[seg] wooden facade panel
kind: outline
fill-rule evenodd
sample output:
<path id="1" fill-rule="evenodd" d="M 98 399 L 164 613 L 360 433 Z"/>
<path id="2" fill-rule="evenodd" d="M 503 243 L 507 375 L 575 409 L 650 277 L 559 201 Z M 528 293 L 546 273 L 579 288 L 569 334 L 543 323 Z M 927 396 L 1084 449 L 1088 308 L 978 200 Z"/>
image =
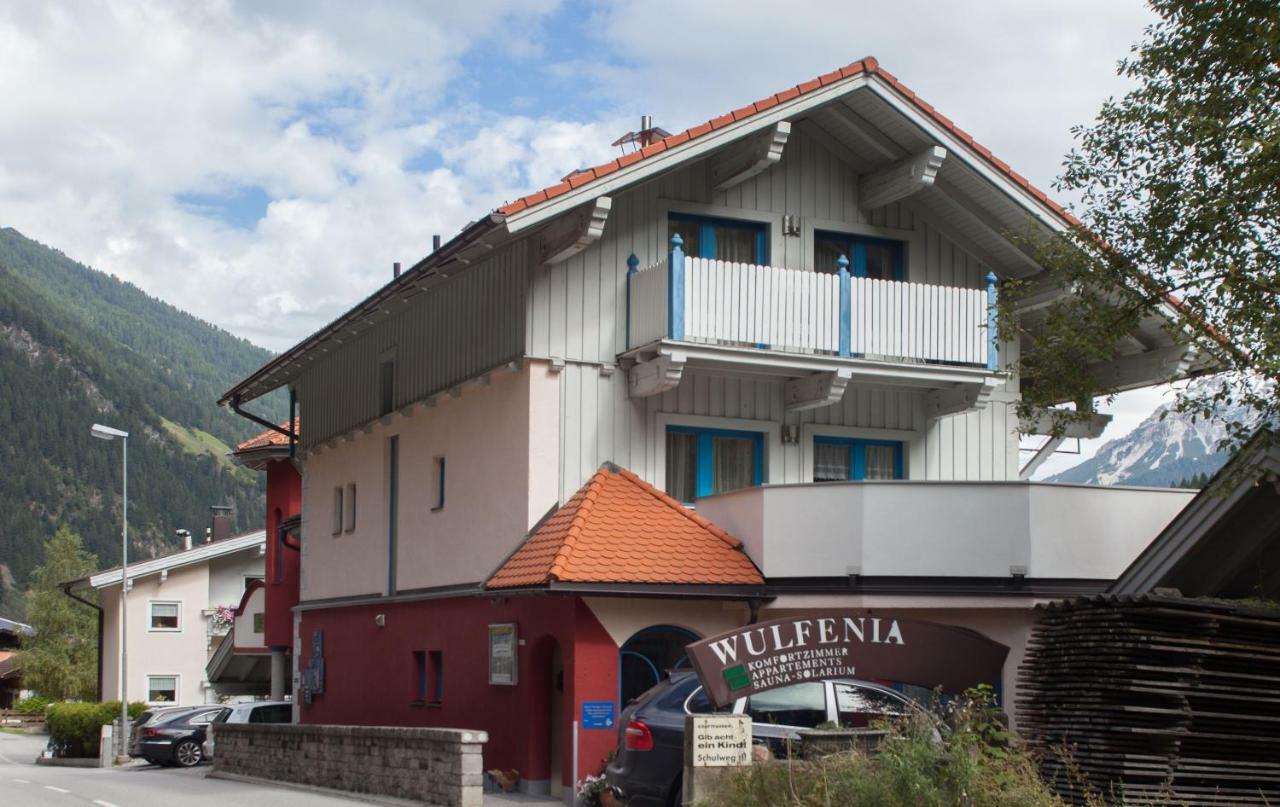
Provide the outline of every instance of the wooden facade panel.
<path id="1" fill-rule="evenodd" d="M 508 360 L 519 358 L 526 350 L 526 252 L 523 242 L 494 254 L 490 259 L 461 270 L 447 280 L 402 302 L 391 301 L 371 327 L 348 337 L 303 373 L 297 383 L 300 411 L 307 424 L 300 439 L 305 449 L 377 418 L 380 405 L 378 375 L 380 358 L 395 354 L 394 406 L 398 408 L 477 376 Z"/>

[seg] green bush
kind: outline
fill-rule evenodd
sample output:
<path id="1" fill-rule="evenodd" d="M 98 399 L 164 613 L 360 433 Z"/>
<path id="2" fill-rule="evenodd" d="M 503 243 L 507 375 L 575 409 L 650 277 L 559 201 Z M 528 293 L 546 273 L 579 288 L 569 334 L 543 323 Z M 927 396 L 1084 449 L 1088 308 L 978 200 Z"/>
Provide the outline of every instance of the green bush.
<path id="1" fill-rule="evenodd" d="M 946 710 L 944 727 L 921 713 L 884 726 L 889 732 L 874 757 L 855 751 L 835 754 L 813 762 L 783 761 L 752 765 L 729 774 L 710 804 L 719 807 L 823 806 L 874 807 L 1063 807 L 1063 803 L 1040 778 L 1032 757 L 1017 747 L 997 719 L 987 690 L 978 690 L 952 703 Z"/>
<path id="2" fill-rule="evenodd" d="M 48 708 L 48 729 L 53 743 L 62 749 L 62 755 L 69 757 L 97 757 L 99 750 L 101 727 L 110 723 L 120 715 L 120 701 L 99 703 L 85 702 L 67 702 L 51 704 Z M 130 720 L 136 720 L 146 708 L 146 703 L 132 702 L 129 706 Z"/>
<path id="3" fill-rule="evenodd" d="M 37 696 L 32 696 L 19 701 L 14 706 L 14 710 L 21 714 L 30 715 L 43 714 L 51 702 L 48 698 Z"/>

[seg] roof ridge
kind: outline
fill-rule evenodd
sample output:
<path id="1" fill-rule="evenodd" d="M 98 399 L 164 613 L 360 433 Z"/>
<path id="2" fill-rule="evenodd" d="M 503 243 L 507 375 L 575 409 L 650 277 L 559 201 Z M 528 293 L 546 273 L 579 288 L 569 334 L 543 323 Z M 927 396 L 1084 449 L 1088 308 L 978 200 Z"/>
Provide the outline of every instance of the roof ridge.
<path id="1" fill-rule="evenodd" d="M 631 153 L 583 170 L 556 184 L 530 193 L 497 207 L 495 213 L 506 216 L 515 214 L 633 164 L 789 101 L 841 80 L 860 75 L 877 77 L 937 124 L 957 138 L 993 167 L 1065 221 L 1075 226 L 1082 226 L 1078 219 L 962 129 L 920 97 L 880 64 L 874 56 L 867 56 L 834 70 L 662 139 Z"/>
<path id="2" fill-rule="evenodd" d="M 582 496 L 565 532 L 564 538 L 548 569 L 548 577 L 559 580 L 571 561 L 572 553 L 582 532 L 582 527 L 609 472 L 606 468 L 601 468 L 594 473 L 592 477 L 579 492 Z"/>

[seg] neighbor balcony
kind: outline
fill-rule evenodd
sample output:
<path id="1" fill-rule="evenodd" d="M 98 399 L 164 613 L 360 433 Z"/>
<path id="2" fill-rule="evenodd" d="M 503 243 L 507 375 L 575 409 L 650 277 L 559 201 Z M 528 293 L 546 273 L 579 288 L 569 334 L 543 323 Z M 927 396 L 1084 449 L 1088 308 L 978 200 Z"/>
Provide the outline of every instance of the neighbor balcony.
<path id="1" fill-rule="evenodd" d="M 631 365 L 631 395 L 653 395 L 677 385 L 685 365 L 777 374 L 797 381 L 787 396 L 793 409 L 834 403 L 850 381 L 923 387 L 944 395 L 938 405 L 968 408 L 994 384 L 999 357 L 995 338 L 995 276 L 988 275 L 985 290 L 851 276 L 846 258 L 840 258 L 838 273 L 823 273 L 684 256 L 678 235 L 667 258 L 642 270 L 633 256 L 628 273 L 627 350 L 622 357 Z"/>

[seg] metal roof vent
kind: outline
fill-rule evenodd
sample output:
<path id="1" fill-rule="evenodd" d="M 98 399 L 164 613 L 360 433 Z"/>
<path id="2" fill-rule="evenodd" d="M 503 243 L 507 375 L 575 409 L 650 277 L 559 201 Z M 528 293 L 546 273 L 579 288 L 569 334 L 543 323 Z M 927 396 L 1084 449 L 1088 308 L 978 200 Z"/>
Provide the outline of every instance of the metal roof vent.
<path id="1" fill-rule="evenodd" d="M 650 115 L 641 116 L 639 131 L 627 133 L 610 145 L 621 147 L 624 153 L 628 153 L 627 146 L 632 146 L 631 151 L 636 151 L 670 135 L 670 133 L 660 127 L 654 126 Z"/>

